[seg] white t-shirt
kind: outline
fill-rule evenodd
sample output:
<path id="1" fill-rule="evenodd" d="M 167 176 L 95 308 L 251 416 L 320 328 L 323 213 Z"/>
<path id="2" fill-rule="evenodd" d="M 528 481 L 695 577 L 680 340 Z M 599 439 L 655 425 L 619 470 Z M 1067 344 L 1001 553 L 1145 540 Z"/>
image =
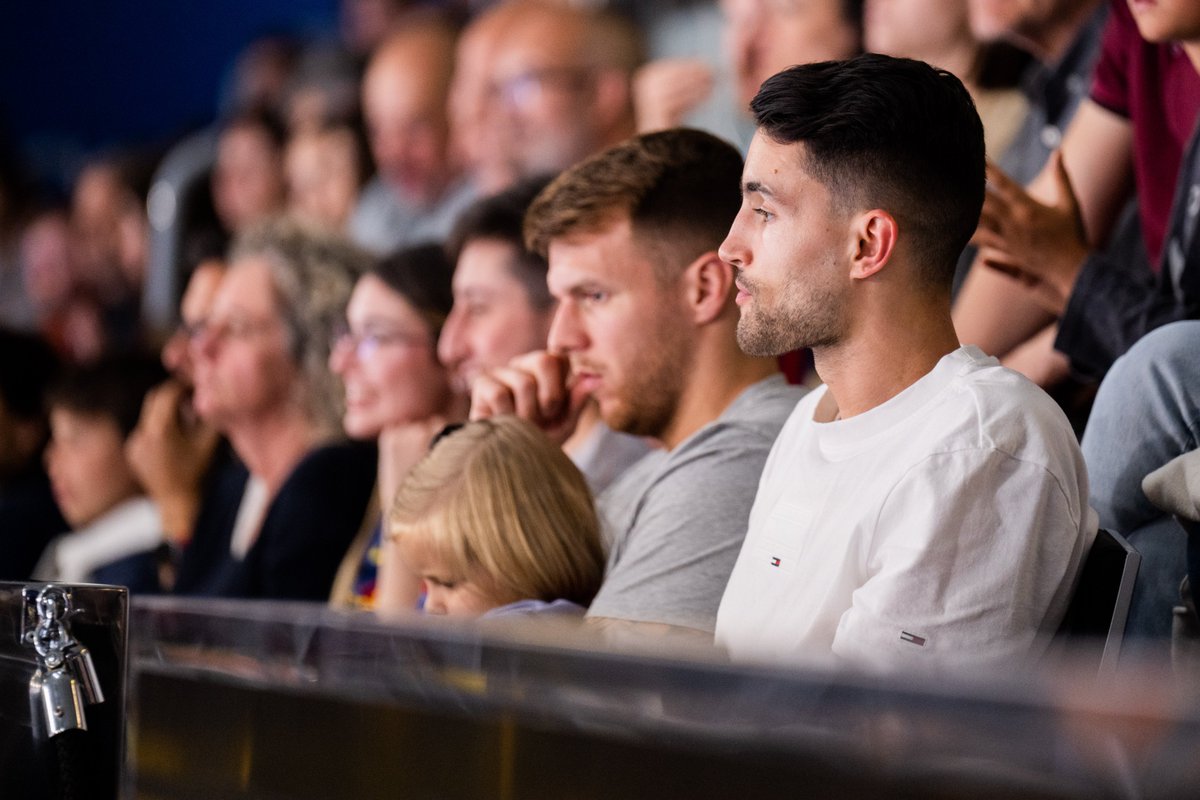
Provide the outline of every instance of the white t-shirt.
<path id="1" fill-rule="evenodd" d="M 836 656 L 870 669 L 941 668 L 1040 655 L 1062 619 L 1082 561 L 1096 533 L 1097 517 L 1089 507 L 1086 470 L 1075 436 L 1060 409 L 1036 386 L 973 347 L 963 347 L 942 358 L 931 372 L 888 402 L 850 419 L 818 424 L 812 417 L 827 388 L 809 393 L 787 421 L 766 463 L 749 522 L 749 530 L 717 613 L 716 638 L 735 658 L 819 662 Z"/>

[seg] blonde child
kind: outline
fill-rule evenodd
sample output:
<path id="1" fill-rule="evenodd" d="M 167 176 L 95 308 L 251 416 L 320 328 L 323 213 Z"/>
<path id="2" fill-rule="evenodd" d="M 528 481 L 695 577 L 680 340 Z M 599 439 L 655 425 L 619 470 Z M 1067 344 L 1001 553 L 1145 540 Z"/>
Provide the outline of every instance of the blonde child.
<path id="1" fill-rule="evenodd" d="M 392 577 L 407 569 L 423 578 L 426 592 L 424 608 L 427 613 L 470 616 L 547 611 L 581 612 L 590 603 L 602 580 L 604 560 L 596 511 L 584 478 L 567 456 L 532 425 L 512 416 L 471 422 L 437 442 L 428 456 L 413 469 L 398 491 L 391 511 L 379 585 L 379 609 L 386 611 L 408 607 L 403 597 L 391 597 Z"/>

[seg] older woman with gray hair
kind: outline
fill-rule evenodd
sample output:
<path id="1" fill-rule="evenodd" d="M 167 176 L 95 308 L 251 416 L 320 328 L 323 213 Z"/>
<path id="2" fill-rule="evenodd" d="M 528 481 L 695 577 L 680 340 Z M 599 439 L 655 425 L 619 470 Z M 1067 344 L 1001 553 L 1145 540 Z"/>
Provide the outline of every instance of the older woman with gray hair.
<path id="1" fill-rule="evenodd" d="M 327 368 L 335 322 L 341 320 L 355 280 L 370 264 L 369 258 L 342 239 L 308 229 L 293 220 L 275 219 L 244 234 L 233 245 L 228 272 L 215 297 L 211 314 L 190 344 L 195 374 L 194 406 L 199 415 L 225 435 L 250 476 L 240 499 L 223 513 L 202 515 L 180 566 L 177 592 L 203 595 L 324 600 L 327 596 L 340 560 L 362 523 L 374 484 L 376 457 L 375 446 L 341 441 L 341 386 Z"/>

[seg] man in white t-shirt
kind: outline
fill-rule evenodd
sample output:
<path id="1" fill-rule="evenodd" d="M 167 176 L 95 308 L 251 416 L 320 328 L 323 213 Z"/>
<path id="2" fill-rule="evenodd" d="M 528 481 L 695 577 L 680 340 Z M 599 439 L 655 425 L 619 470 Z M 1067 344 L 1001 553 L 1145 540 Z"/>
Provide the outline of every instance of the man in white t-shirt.
<path id="1" fill-rule="evenodd" d="M 1066 417 L 1039 388 L 973 347 L 959 346 L 949 314 L 954 261 L 976 227 L 985 190 L 983 128 L 966 91 L 955 77 L 920 62 L 870 55 L 847 61 L 793 67 L 766 80 L 751 106 L 758 126 L 743 174 L 743 204 L 719 255 L 738 271 L 739 345 L 750 354 L 765 355 L 810 346 L 825 386 L 806 397 L 791 415 L 768 458 L 750 518 L 749 530 L 718 611 L 716 638 L 734 657 L 808 662 L 841 659 L 872 669 L 923 670 L 1038 656 L 1061 621 L 1078 572 L 1098 525 L 1087 503 L 1087 472 Z"/>

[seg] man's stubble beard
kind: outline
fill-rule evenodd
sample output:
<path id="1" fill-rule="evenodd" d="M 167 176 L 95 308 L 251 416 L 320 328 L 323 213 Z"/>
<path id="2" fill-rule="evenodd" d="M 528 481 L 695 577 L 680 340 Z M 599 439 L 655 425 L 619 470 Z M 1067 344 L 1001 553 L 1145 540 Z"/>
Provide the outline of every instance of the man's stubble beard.
<path id="1" fill-rule="evenodd" d="M 742 306 L 737 328 L 737 339 L 740 349 L 748 355 L 759 357 L 777 356 L 797 349 L 826 347 L 837 343 L 842 337 L 843 326 L 841 301 L 836 292 L 817 287 L 804 296 L 794 282 L 786 287 L 783 298 L 771 312 L 764 311 L 759 304 L 758 296 L 752 293 L 750 302 Z"/>

